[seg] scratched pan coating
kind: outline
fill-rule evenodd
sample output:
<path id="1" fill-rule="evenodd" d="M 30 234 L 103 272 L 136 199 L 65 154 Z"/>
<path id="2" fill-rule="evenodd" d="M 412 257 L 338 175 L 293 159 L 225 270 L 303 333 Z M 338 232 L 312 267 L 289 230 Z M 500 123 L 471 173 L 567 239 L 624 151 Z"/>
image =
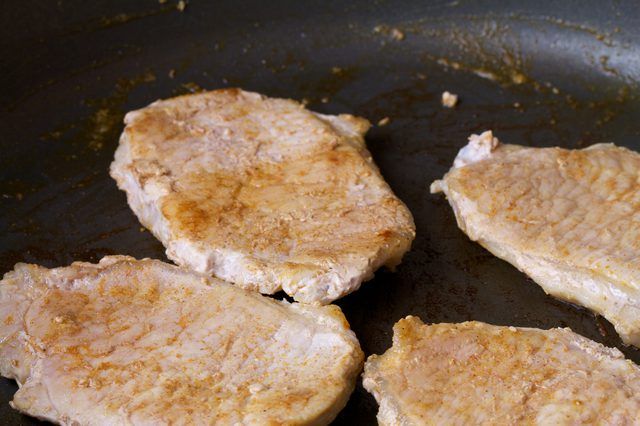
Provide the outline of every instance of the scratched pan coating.
<path id="1" fill-rule="evenodd" d="M 608 140 L 640 151 L 637 117 L 640 109 L 637 81 L 640 76 L 640 14 L 633 2 L 565 1 L 543 6 L 541 2 L 467 1 L 350 2 L 208 2 L 192 0 L 181 13 L 174 1 L 12 1 L 0 16 L 1 81 L 0 152 L 0 274 L 10 270 L 16 262 L 30 262 L 53 267 L 79 260 L 94 261 L 110 253 L 165 259 L 161 244 L 140 226 L 107 172 L 121 130 L 123 114 L 157 99 L 206 88 L 237 86 L 271 95 L 307 100 L 311 109 L 328 113 L 351 112 L 376 122 L 388 116 L 388 124 L 371 129 L 366 142 L 386 179 L 413 212 L 418 230 L 415 244 L 395 273 L 381 271 L 359 291 L 339 301 L 366 354 L 381 353 L 390 345 L 392 323 L 410 313 L 428 322 L 479 320 L 502 325 L 548 327 L 567 326 L 587 337 L 622 350 L 630 358 L 640 363 L 640 352 L 622 345 L 609 323 L 583 309 L 553 299 L 515 268 L 493 256 L 458 231 L 452 212 L 443 197 L 429 195 L 428 184 L 443 175 L 469 134 L 491 128 L 503 142 L 539 146 L 579 147 Z M 360 385 L 335 424 L 374 424 L 377 405 Z M 37 424 L 7 406 L 17 387 L 13 381 L 0 379 L 0 425 Z M 460 104 L 454 109 L 441 108 L 440 95 L 445 89 L 460 95 Z"/>

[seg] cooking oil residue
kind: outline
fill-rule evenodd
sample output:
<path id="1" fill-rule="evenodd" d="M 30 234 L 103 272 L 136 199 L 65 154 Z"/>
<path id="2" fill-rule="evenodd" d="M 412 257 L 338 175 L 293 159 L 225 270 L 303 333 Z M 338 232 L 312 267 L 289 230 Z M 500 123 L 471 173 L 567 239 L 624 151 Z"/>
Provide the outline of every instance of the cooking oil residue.
<path id="1" fill-rule="evenodd" d="M 170 5 L 166 5 L 160 2 L 160 7 L 137 13 L 120 13 L 109 17 L 103 16 L 96 22 L 91 22 L 85 27 L 80 27 L 74 30 L 77 31 L 86 31 L 111 28 L 120 25 L 126 24 L 130 22 L 149 17 L 155 16 L 165 12 L 176 10 Z"/>
<path id="2" fill-rule="evenodd" d="M 157 79 L 154 74 L 150 71 L 130 79 L 121 79 L 116 83 L 114 91 L 109 97 L 87 101 L 87 105 L 95 108 L 95 112 L 88 119 L 83 132 L 89 148 L 95 151 L 102 149 L 106 143 L 115 139 L 114 133 L 121 127 L 122 119 L 124 112 L 122 109 L 131 90 L 141 84 L 153 82 Z"/>
<path id="3" fill-rule="evenodd" d="M 345 87 L 350 83 L 356 80 L 359 74 L 360 69 L 356 66 L 345 67 L 341 66 L 332 66 L 327 71 L 325 75 L 312 83 L 303 82 L 299 85 L 303 90 L 309 94 L 304 100 L 304 104 L 322 103 L 326 104 L 332 100 Z"/>
<path id="4" fill-rule="evenodd" d="M 121 128 L 124 112 L 123 108 L 131 90 L 142 84 L 154 82 L 156 78 L 152 72 L 149 71 L 129 79 L 123 78 L 117 81 L 111 94 L 105 97 L 85 100 L 85 104 L 94 111 L 82 122 L 63 125 L 45 134 L 41 138 L 47 140 L 65 140 L 80 147 L 84 146 L 93 151 L 98 151 L 107 145 L 117 140 L 117 134 Z M 74 154 L 69 160 L 76 159 L 78 154 Z"/>
<path id="5" fill-rule="evenodd" d="M 201 93 L 207 90 L 202 87 L 197 83 L 190 81 L 192 82 L 188 82 L 181 84 L 180 88 L 177 91 L 178 94 L 186 94 Z"/>
<path id="6" fill-rule="evenodd" d="M 443 57 L 437 58 L 429 56 L 431 58 L 443 67 L 470 72 L 479 76 L 480 77 L 494 81 L 504 85 L 512 85 L 510 84 L 520 85 L 526 83 L 531 83 L 538 88 L 542 87 L 538 82 L 527 76 L 523 70 L 507 66 L 499 68 L 491 68 L 487 66 L 475 66 Z"/>
<path id="7" fill-rule="evenodd" d="M 396 27 L 389 26 L 385 24 L 381 24 L 374 27 L 373 31 L 374 33 L 383 35 L 396 41 L 401 41 L 405 39 L 405 34 L 403 31 Z"/>
<path id="8" fill-rule="evenodd" d="M 609 47 L 613 46 L 613 42 L 611 38 L 611 34 L 604 33 L 596 29 L 583 24 L 579 24 L 562 19 L 546 16 L 548 17 L 536 17 L 535 20 L 542 20 L 556 25 L 561 27 L 583 32 L 592 35 L 597 40 L 601 42 L 606 46 Z M 514 18 L 526 21 L 533 21 L 534 18 L 518 16 Z M 621 30 L 618 27 L 614 27 L 611 33 L 617 33 Z"/>
<path id="9" fill-rule="evenodd" d="M 539 62 L 536 55 L 531 55 L 531 41 L 521 27 L 530 27 L 540 30 L 540 34 L 547 34 L 547 28 L 551 33 L 558 32 L 568 40 L 586 35 L 594 38 L 608 49 L 622 45 L 614 40 L 614 35 L 621 31 L 618 27 L 605 31 L 588 26 L 550 17 L 513 14 L 504 16 L 489 13 L 482 15 L 456 15 L 453 19 L 444 17 L 425 17 L 401 23 L 379 25 L 376 32 L 388 35 L 393 27 L 403 34 L 410 34 L 415 39 L 426 39 L 424 59 L 435 61 L 448 68 L 470 72 L 503 85 L 525 85 L 541 91 L 549 91 L 555 95 L 560 94 L 560 89 L 553 83 L 535 78 L 530 62 Z M 606 73 L 626 82 L 635 83 L 633 76 L 617 68 L 617 63 L 608 54 L 593 56 L 597 50 L 588 50 L 583 46 L 579 49 L 585 60 Z M 433 45 L 432 40 L 439 40 L 439 45 Z M 393 49 L 402 49 L 401 45 L 395 45 Z"/>

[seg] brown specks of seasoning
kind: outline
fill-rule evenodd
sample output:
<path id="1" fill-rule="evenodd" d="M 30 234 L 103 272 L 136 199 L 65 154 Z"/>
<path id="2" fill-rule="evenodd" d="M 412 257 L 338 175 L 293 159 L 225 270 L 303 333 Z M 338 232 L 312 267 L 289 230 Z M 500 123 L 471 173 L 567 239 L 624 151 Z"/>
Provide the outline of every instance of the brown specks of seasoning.
<path id="1" fill-rule="evenodd" d="M 450 59 L 444 58 L 438 58 L 436 62 L 440 65 L 446 68 L 451 68 L 455 70 L 459 70 L 463 66 L 458 62 L 448 60 Z"/>
<path id="2" fill-rule="evenodd" d="M 442 95 L 442 105 L 447 108 L 451 108 L 455 107 L 458 101 L 458 95 L 445 91 Z"/>
<path id="3" fill-rule="evenodd" d="M 404 40 L 405 36 L 405 35 L 403 32 L 396 28 L 392 28 L 390 32 L 391 37 L 395 40 L 397 41 L 401 41 Z"/>
<path id="4" fill-rule="evenodd" d="M 116 114 L 109 108 L 100 108 L 92 115 L 93 131 L 88 146 L 91 150 L 97 151 L 103 148 L 106 135 L 108 135 L 113 127 Z"/>
<path id="5" fill-rule="evenodd" d="M 200 93 L 206 91 L 200 86 L 194 82 L 189 82 L 182 84 L 182 87 L 191 93 Z"/>
<path id="6" fill-rule="evenodd" d="M 41 140 L 59 140 L 63 135 L 62 131 L 58 130 L 48 132 L 40 137 Z"/>
<path id="7" fill-rule="evenodd" d="M 332 74 L 337 75 L 341 75 L 343 73 L 343 69 L 339 67 L 335 66 L 331 69 Z"/>
<path id="8" fill-rule="evenodd" d="M 176 73 L 175 69 L 170 69 L 168 73 L 168 77 L 171 79 L 174 79 L 176 74 Z"/>
<path id="9" fill-rule="evenodd" d="M 523 73 L 515 71 L 511 73 L 511 80 L 513 84 L 519 85 L 524 83 L 527 82 L 527 78 Z"/>
<path id="10" fill-rule="evenodd" d="M 396 41 L 400 41 L 404 40 L 405 36 L 404 32 L 398 28 L 394 27 L 390 27 L 384 24 L 382 25 L 378 25 L 374 27 L 373 32 L 377 34 L 381 34 L 387 36 Z"/>
<path id="11" fill-rule="evenodd" d="M 599 332 L 602 337 L 605 338 L 607 337 L 607 332 L 601 317 L 598 315 L 595 316 L 596 322 L 596 324 Z"/>
<path id="12" fill-rule="evenodd" d="M 23 194 L 21 193 L 16 193 L 15 197 L 18 201 L 22 201 L 23 197 Z"/>
<path id="13" fill-rule="evenodd" d="M 184 0 L 180 0 L 177 4 L 176 8 L 177 8 L 178 11 L 183 12 L 186 8 L 187 4 Z"/>
<path id="14" fill-rule="evenodd" d="M 150 71 L 146 71 L 141 77 L 141 82 L 147 83 L 152 82 L 156 81 L 156 77 L 154 73 Z"/>
<path id="15" fill-rule="evenodd" d="M 390 118 L 388 117 L 384 117 L 378 121 L 377 125 L 381 127 L 384 126 L 385 126 L 390 123 Z"/>
<path id="16" fill-rule="evenodd" d="M 322 103 L 327 103 L 329 102 L 329 98 L 325 96 L 326 97 L 322 97 L 321 100 Z"/>

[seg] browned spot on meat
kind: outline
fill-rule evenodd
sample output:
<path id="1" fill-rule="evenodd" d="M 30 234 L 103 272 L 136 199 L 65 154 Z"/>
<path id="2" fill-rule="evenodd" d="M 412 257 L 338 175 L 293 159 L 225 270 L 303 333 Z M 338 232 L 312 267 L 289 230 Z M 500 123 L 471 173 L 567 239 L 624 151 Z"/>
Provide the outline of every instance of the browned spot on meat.
<path id="1" fill-rule="evenodd" d="M 387 229 L 384 230 L 378 233 L 379 236 L 386 240 L 394 236 L 395 234 L 396 233 L 391 230 Z"/>
<path id="2" fill-rule="evenodd" d="M 326 156 L 327 160 L 331 163 L 337 166 L 339 166 L 343 161 L 344 163 L 344 158 L 341 154 L 341 153 L 334 151 L 330 151 Z"/>
<path id="3" fill-rule="evenodd" d="M 138 289 L 133 286 L 127 285 L 119 285 L 110 287 L 107 293 L 109 296 L 118 298 L 123 299 L 132 299 L 138 293 Z"/>
<path id="4" fill-rule="evenodd" d="M 168 198 L 163 205 L 162 211 L 165 216 L 174 218 L 178 218 L 177 225 L 182 232 L 194 237 L 201 237 L 204 232 L 212 222 L 212 212 L 204 209 L 202 203 L 195 200 L 180 198 L 176 199 L 172 198 Z"/>

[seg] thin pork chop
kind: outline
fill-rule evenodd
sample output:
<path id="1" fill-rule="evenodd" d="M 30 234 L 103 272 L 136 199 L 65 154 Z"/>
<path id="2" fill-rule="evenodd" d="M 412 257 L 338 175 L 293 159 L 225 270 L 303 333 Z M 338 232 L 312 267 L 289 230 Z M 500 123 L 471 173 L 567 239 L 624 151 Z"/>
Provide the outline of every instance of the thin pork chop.
<path id="1" fill-rule="evenodd" d="M 75 263 L 68 267 L 48 269 L 34 265 L 19 264 L 0 281 L 0 374 L 17 381 L 20 387 L 11 404 L 16 409 L 39 418 L 70 425 L 248 424 L 327 424 L 347 402 L 362 364 L 363 356 L 357 340 L 337 306 L 318 307 L 282 302 L 155 260 L 138 260 L 123 256 L 108 256 L 98 264 Z"/>
<path id="2" fill-rule="evenodd" d="M 611 322 L 626 343 L 640 346 L 640 269 L 637 264 L 640 254 L 640 154 L 609 144 L 599 144 L 578 151 L 558 148 L 529 148 L 513 145 L 501 145 L 489 131 L 479 136 L 471 135 L 469 144 L 460 151 L 451 170 L 441 180 L 432 183 L 432 192 L 444 192 L 453 208 L 459 227 L 473 240 L 478 242 L 497 256 L 508 261 L 529 275 L 549 294 L 584 306 L 602 315 Z"/>
<path id="3" fill-rule="evenodd" d="M 394 325 L 393 347 L 382 355 L 372 355 L 365 364 L 364 386 L 380 403 L 378 418 L 380 425 L 571 425 L 585 424 L 631 425 L 640 423 L 640 369 L 616 349 L 608 348 L 565 329 L 544 330 L 529 328 L 501 327 L 478 322 L 455 324 L 424 325 L 418 318 L 409 316 Z"/>
<path id="4" fill-rule="evenodd" d="M 298 301 L 326 304 L 355 290 L 382 265 L 394 266 L 399 263 L 415 235 L 413 220 L 407 208 L 392 192 L 381 176 L 364 144 L 363 135 L 370 126 L 366 120 L 349 115 L 330 116 L 312 113 L 295 101 L 270 98 L 236 89 L 226 89 L 156 102 L 125 117 L 126 125 L 110 173 L 127 194 L 129 204 L 140 220 L 166 246 L 168 257 L 181 265 L 228 280 L 242 287 L 270 294 L 282 289 Z"/>

